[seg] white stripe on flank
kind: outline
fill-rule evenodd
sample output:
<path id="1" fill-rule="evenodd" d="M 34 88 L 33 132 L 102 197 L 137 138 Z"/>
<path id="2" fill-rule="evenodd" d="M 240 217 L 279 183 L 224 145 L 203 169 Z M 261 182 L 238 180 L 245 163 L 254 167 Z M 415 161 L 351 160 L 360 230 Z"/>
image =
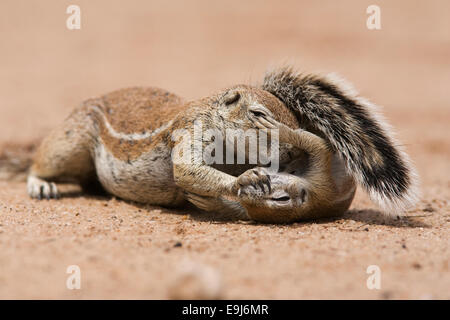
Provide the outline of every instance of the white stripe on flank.
<path id="1" fill-rule="evenodd" d="M 118 139 L 129 140 L 141 140 L 149 138 L 154 136 L 166 129 L 173 123 L 173 119 L 153 131 L 149 131 L 144 133 L 133 133 L 129 134 L 120 132 L 117 132 L 111 125 L 108 121 L 101 108 L 97 106 L 93 106 L 94 109 L 100 113 L 103 118 L 104 123 L 108 131 L 111 136 Z"/>

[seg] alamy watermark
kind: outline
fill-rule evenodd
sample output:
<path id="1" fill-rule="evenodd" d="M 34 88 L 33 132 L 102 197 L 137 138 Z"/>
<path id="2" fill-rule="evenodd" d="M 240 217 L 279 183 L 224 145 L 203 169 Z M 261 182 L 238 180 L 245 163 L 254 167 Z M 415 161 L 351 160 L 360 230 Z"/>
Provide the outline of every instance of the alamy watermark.
<path id="1" fill-rule="evenodd" d="M 366 285 L 369 290 L 377 289 L 377 290 L 381 289 L 381 270 L 379 266 L 375 265 L 369 265 L 366 270 L 366 273 L 371 275 L 367 278 Z"/>
<path id="2" fill-rule="evenodd" d="M 72 30 L 77 30 L 81 29 L 81 10 L 79 6 L 77 5 L 69 5 L 66 10 L 66 13 L 71 15 L 67 18 L 66 23 L 66 25 L 67 29 Z"/>
<path id="3" fill-rule="evenodd" d="M 77 265 L 69 265 L 66 270 L 66 273 L 71 275 L 67 278 L 66 283 L 66 285 L 67 289 L 72 290 L 77 289 L 81 289 L 81 271 L 79 266 Z"/>
<path id="4" fill-rule="evenodd" d="M 366 12 L 369 15 L 366 22 L 366 25 L 369 30 L 380 30 L 381 28 L 381 10 L 379 6 L 377 5 L 371 5 L 367 7 Z"/>
<path id="5" fill-rule="evenodd" d="M 176 144 L 172 151 L 172 160 L 174 164 L 204 164 L 208 165 L 217 164 L 246 164 L 267 166 L 274 171 L 278 171 L 279 167 L 279 129 L 273 129 L 268 130 L 260 129 L 249 129 L 245 130 L 228 128 L 224 130 L 214 129 L 203 130 L 203 123 L 199 120 L 195 120 L 193 130 L 183 129 L 178 129 L 173 132 L 171 138 Z"/>

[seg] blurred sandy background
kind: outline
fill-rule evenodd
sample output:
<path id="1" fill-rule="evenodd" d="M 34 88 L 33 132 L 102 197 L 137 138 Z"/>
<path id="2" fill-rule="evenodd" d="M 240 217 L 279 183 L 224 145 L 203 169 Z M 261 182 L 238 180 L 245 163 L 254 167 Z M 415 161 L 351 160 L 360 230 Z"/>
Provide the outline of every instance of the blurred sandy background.
<path id="1" fill-rule="evenodd" d="M 359 194 L 350 212 L 342 219 L 280 226 L 217 224 L 154 208 L 140 208 L 114 199 L 67 198 L 60 201 L 38 202 L 27 199 L 24 183 L 0 182 L 0 298 L 172 298 L 182 284 L 176 282 L 181 260 L 212 268 L 221 281 L 220 296 L 230 298 L 450 298 L 449 252 L 450 146 L 448 127 L 450 116 L 450 1 L 102 1 L 47 1 L 1 0 L 0 7 L 0 146 L 9 143 L 26 143 L 42 136 L 65 118 L 73 107 L 83 100 L 124 86 L 153 85 L 170 90 L 189 99 L 207 95 L 216 90 L 237 83 L 258 83 L 268 67 L 290 62 L 305 72 L 337 72 L 355 84 L 363 96 L 384 107 L 383 111 L 418 168 L 422 181 L 423 201 L 404 220 L 385 223 L 364 195 Z M 70 291 L 65 288 L 65 268 L 73 263 L 81 266 L 83 277 L 83 289 Z M 366 267 L 372 264 L 379 265 L 383 273 L 382 290 L 366 289 Z M 381 30 L 371 31 L 366 28 L 366 9 L 371 3 L 381 6 Z M 66 9 L 71 3 L 81 7 L 81 30 L 68 30 Z M 181 248 L 172 246 L 181 241 Z"/>

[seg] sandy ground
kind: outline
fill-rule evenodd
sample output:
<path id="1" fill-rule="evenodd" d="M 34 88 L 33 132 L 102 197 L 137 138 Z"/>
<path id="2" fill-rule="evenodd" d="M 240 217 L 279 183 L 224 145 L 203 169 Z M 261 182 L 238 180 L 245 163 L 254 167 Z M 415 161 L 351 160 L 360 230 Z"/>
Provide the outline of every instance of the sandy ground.
<path id="1" fill-rule="evenodd" d="M 0 145 L 25 144 L 38 139 L 66 117 L 74 105 L 87 98 L 129 85 L 157 85 L 189 98 L 196 98 L 231 84 L 259 82 L 267 67 L 289 61 L 304 71 L 337 72 L 353 82 L 363 95 L 380 105 L 418 169 L 421 179 L 422 198 L 417 207 L 400 220 L 385 220 L 364 194 L 359 193 L 350 210 L 343 218 L 282 225 L 214 222 L 207 216 L 185 209 L 177 211 L 135 205 L 112 198 L 85 197 L 72 186 L 65 187 L 65 197 L 57 201 L 34 201 L 27 198 L 24 182 L 0 182 L 0 298 L 147 298 L 196 297 L 303 299 L 317 298 L 420 299 L 450 299 L 449 248 L 450 202 L 450 139 L 448 132 L 450 113 L 450 26 L 448 1 L 376 1 L 381 8 L 382 30 L 370 31 L 366 28 L 366 9 L 373 1 L 286 1 L 281 5 L 271 1 L 181 1 L 168 3 L 161 1 L 51 1 L 39 2 L 4 0 L 0 5 Z M 66 30 L 67 6 L 75 2 L 82 8 L 82 29 Z M 381 290 L 369 290 L 366 285 L 368 265 L 378 265 L 381 271 Z M 78 265 L 81 271 L 81 290 L 67 290 L 68 265 Z"/>

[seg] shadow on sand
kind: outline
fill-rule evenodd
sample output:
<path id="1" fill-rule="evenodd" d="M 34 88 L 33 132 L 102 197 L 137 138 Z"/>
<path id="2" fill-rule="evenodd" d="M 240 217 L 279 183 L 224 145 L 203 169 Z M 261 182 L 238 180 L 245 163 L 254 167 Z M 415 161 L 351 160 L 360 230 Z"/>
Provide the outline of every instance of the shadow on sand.
<path id="1" fill-rule="evenodd" d="M 381 211 L 370 209 L 361 210 L 353 209 L 346 212 L 343 216 L 300 221 L 292 224 L 284 224 L 284 226 L 314 223 L 318 224 L 333 223 L 340 221 L 344 221 L 348 220 L 360 222 L 361 224 L 352 230 L 364 229 L 365 226 L 376 225 L 384 225 L 399 228 L 429 228 L 432 226 L 420 220 L 428 216 L 405 216 L 394 218 L 385 216 Z M 258 225 L 271 225 L 252 221 L 238 221 L 223 217 L 218 217 L 217 214 L 201 211 L 191 204 L 187 204 L 184 208 L 165 208 L 118 199 L 116 200 L 125 202 L 144 210 L 154 210 L 158 209 L 162 211 L 161 213 L 186 215 L 187 213 L 194 221 L 209 222 L 219 224 L 235 224 Z M 89 194 L 76 190 L 78 191 L 70 191 L 62 193 L 62 198 L 72 198 L 83 197 L 88 199 L 108 201 L 115 197 L 105 193 Z"/>

